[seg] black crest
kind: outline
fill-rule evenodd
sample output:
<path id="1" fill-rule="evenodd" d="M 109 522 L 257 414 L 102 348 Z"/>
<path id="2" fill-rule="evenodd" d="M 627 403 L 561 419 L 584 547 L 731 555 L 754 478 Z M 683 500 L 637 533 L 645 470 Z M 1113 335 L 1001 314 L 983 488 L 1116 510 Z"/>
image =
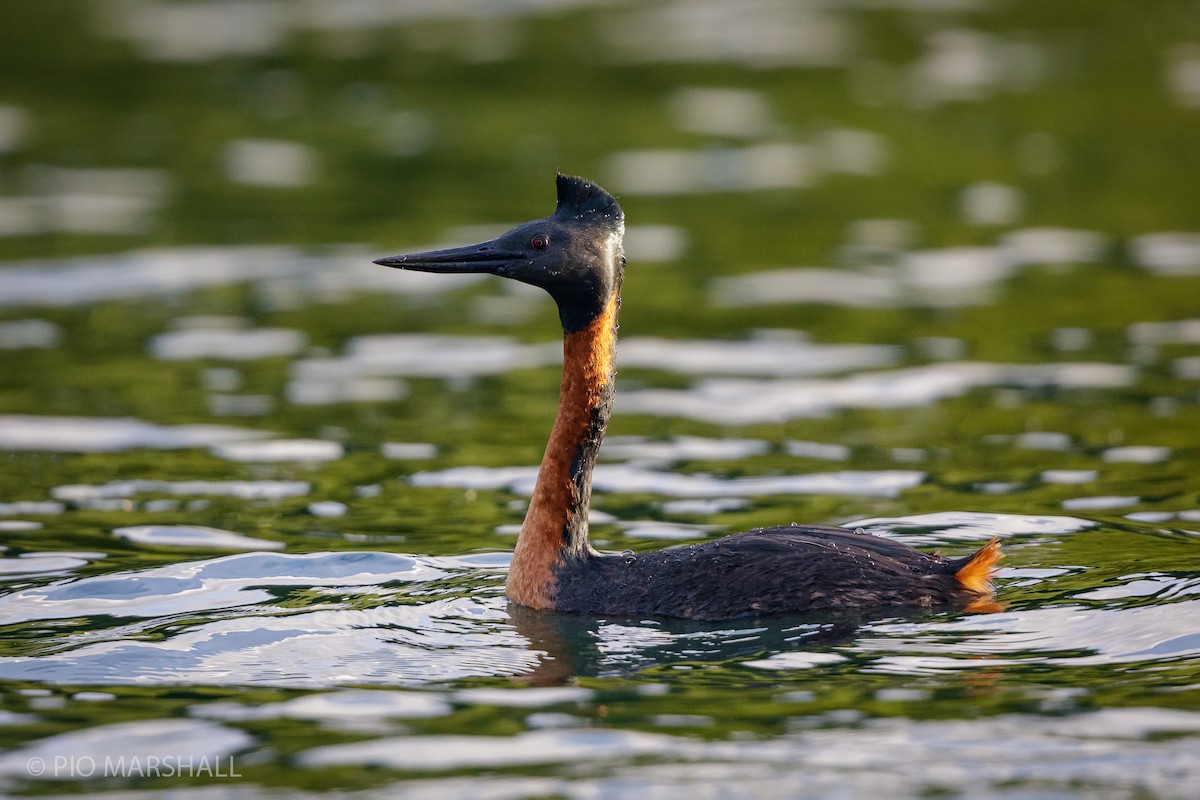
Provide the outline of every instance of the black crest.
<path id="1" fill-rule="evenodd" d="M 602 188 L 579 177 L 567 176 L 560 173 L 557 177 L 557 189 L 558 199 L 555 216 L 561 219 L 582 220 L 597 223 L 606 223 L 614 227 L 621 225 L 624 219 L 623 212 L 615 199 Z"/>

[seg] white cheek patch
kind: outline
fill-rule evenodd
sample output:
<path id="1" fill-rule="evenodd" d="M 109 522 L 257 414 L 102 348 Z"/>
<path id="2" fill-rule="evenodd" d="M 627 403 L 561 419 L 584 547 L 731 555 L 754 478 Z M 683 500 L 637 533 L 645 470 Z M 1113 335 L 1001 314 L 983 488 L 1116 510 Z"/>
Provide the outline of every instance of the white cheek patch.
<path id="1" fill-rule="evenodd" d="M 618 226 L 604 241 L 604 251 L 601 255 L 610 263 L 614 262 L 623 255 L 623 243 L 624 225 L 623 220 Z"/>

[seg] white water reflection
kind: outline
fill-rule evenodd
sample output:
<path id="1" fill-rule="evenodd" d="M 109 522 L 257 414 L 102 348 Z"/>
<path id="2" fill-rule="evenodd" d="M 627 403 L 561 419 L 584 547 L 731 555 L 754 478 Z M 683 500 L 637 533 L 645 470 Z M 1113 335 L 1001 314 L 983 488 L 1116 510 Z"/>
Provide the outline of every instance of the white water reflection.
<path id="1" fill-rule="evenodd" d="M 283 542 L 260 539 L 246 536 L 230 531 L 200 526 L 182 525 L 146 525 L 119 528 L 112 530 L 113 535 L 137 544 L 154 546 L 201 548 L 224 550 L 274 550 L 281 549 L 285 546 Z"/>
<path id="2" fill-rule="evenodd" d="M 1179 344 L 1200 344 L 1200 318 L 1165 321 L 1140 322 L 1130 325 L 1127 332 L 1128 339 L 1135 344 L 1157 346 Z"/>
<path id="3" fill-rule="evenodd" d="M 307 346 L 307 338 L 303 332 L 291 329 L 265 328 L 237 330 L 190 328 L 161 334 L 153 338 L 150 345 L 151 353 L 157 358 L 164 360 L 193 360 L 210 359 L 233 360 L 250 360 L 297 355 Z"/>
<path id="4" fill-rule="evenodd" d="M 16 105 L 0 104 L 0 154 L 12 153 L 21 150 L 25 144 L 33 122 L 33 114 L 25 108 Z"/>
<path id="5" fill-rule="evenodd" d="M 282 140 L 256 139 L 233 139 L 223 146 L 222 161 L 226 177 L 231 182 L 252 186 L 276 188 L 294 188 L 308 185 L 316 179 L 319 168 L 319 160 L 316 149 L 302 142 Z"/>
<path id="6" fill-rule="evenodd" d="M 300 359 L 293 363 L 286 393 L 291 402 L 306 404 L 338 402 L 346 400 L 392 400 L 403 396 L 404 387 L 393 379 L 404 377 L 428 377 L 458 379 L 507 373 L 519 369 L 561 364 L 561 344 L 557 342 L 523 344 L 510 337 L 415 334 L 385 334 L 351 338 L 344 356 Z M 619 348 L 620 365 L 687 374 L 722 374 L 790 377 L 845 372 L 865 368 L 890 366 L 900 361 L 901 348 L 890 345 L 812 343 L 795 331 L 759 331 L 753 339 L 739 341 L 666 339 L 654 337 L 632 337 L 621 341 Z"/>
<path id="7" fill-rule="evenodd" d="M 770 443 L 764 440 L 735 438 L 711 438 L 692 436 L 677 436 L 667 440 L 649 440 L 643 437 L 627 436 L 614 436 L 606 439 L 600 454 L 601 459 L 629 462 L 637 466 L 663 466 L 684 461 L 701 460 L 739 460 L 765 454 L 770 450 Z"/>
<path id="8" fill-rule="evenodd" d="M 1141 512 L 1134 512 L 1124 515 L 1126 519 L 1140 522 L 1155 523 L 1163 523 L 1175 518 L 1176 515 L 1172 512 L 1164 511 L 1143 511 Z"/>
<path id="9" fill-rule="evenodd" d="M 890 165 L 892 148 L 888 138 L 874 131 L 849 128 L 832 128 L 821 132 L 816 139 L 822 161 L 822 166 L 827 172 L 861 176 L 876 176 L 882 174 Z"/>
<path id="10" fill-rule="evenodd" d="M 417 297 L 461 289 L 488 276 L 412 274 L 399 281 L 394 273 L 370 263 L 379 253 L 378 246 L 343 245 L 315 254 L 288 247 L 188 247 L 141 249 L 114 255 L 10 263 L 0 273 L 0 308 L 29 306 L 60 307 L 87 305 L 110 300 L 153 299 L 211 287 L 256 284 L 265 299 L 275 306 L 288 307 L 305 302 L 344 302 L 353 294 L 370 291 Z"/>
<path id="11" fill-rule="evenodd" d="M 800 458 L 835 461 L 847 461 L 851 452 L 849 447 L 839 444 L 792 440 L 786 440 L 784 444 L 785 450 L 789 455 Z"/>
<path id="12" fill-rule="evenodd" d="M 706 538 L 716 526 L 710 525 L 670 523 L 654 520 L 645 521 L 635 520 L 631 521 L 623 521 L 619 524 L 624 536 L 634 539 L 640 539 L 664 541 L 683 541 Z"/>
<path id="13" fill-rule="evenodd" d="M 242 441 L 215 445 L 210 448 L 216 456 L 233 461 L 259 463 L 288 461 L 301 462 L 322 462 L 340 459 L 344 453 L 344 448 L 339 442 L 310 439 L 289 439 L 283 440 Z"/>
<path id="14" fill-rule="evenodd" d="M 829 67 L 843 64 L 854 50 L 854 27 L 846 16 L 814 4 L 784 2 L 780 0 L 747 0 L 735 8 L 717 0 L 675 0 L 644 8 L 636 8 L 608 16 L 602 28 L 607 52 L 617 60 L 635 62 L 730 62 L 751 67 Z"/>
<path id="15" fill-rule="evenodd" d="M 711 516 L 733 510 L 745 509 L 749 504 L 746 499 L 733 497 L 716 497 L 712 498 L 682 499 L 666 501 L 660 504 L 661 509 L 665 514 L 680 515 L 694 515 Z"/>
<path id="16" fill-rule="evenodd" d="M 159 0 L 141 0 L 137 3 L 105 5 L 91 13 L 101 34 L 129 42 L 145 60 L 168 62 L 203 62 L 226 58 L 264 57 L 278 54 L 297 36 L 319 34 L 349 36 L 381 27 L 413 25 L 432 21 L 473 20 L 479 25 L 485 20 L 542 15 L 594 4 L 595 0 L 542 0 L 508 3 L 498 6 L 486 0 L 457 0 L 453 2 L 381 2 L 377 0 L 341 0 L 333 4 L 319 2 L 294 4 L 273 0 L 211 4 L 163 2 Z M 497 60 L 510 54 L 493 41 L 487 60 Z M 447 36 L 459 29 L 450 28 Z"/>
<path id="17" fill-rule="evenodd" d="M 226 426 L 199 424 L 165 426 L 130 418 L 33 416 L 29 415 L 0 415 L 0 449 L 18 451 L 99 452 L 113 452 L 138 448 L 177 449 L 218 446 L 227 443 L 257 439 L 269 436 L 267 432 Z"/>
<path id="18" fill-rule="evenodd" d="M 1079 352 L 1087 349 L 1094 343 L 1094 335 L 1090 329 L 1079 327 L 1060 327 L 1051 331 L 1051 341 L 1055 349 L 1061 352 Z"/>
<path id="19" fill-rule="evenodd" d="M 813 795 L 837 797 L 878 795 L 919 796 L 951 787 L 1011 795 L 1029 785 L 1064 796 L 1109 796 L 1115 787 L 1171 800 L 1191 800 L 1196 763 L 1190 750 L 1195 740 L 1185 735 L 1194 730 L 1194 714 L 1153 707 L 1134 707 L 1090 712 L 1059 718 L 1013 715 L 966 722 L 940 721 L 869 720 L 851 730 L 833 728 L 792 733 L 769 745 L 762 742 L 710 741 L 661 736 L 655 758 L 632 762 L 633 748 L 623 755 L 619 746 L 625 736 L 610 737 L 613 747 L 600 747 L 594 762 L 566 751 L 564 763 L 597 765 L 578 774 L 540 777 L 492 772 L 482 784 L 477 776 L 439 775 L 398 779 L 381 790 L 412 800 L 431 800 L 467 796 L 501 800 L 538 796 L 559 796 L 572 798 L 640 796 L 651 800 L 670 800 L 686 793 L 706 798 L 722 781 L 737 786 L 740 793 L 773 800 Z M 255 800 L 277 796 L 271 789 L 239 782 L 238 795 Z M 458 743 L 464 747 L 485 749 L 496 737 L 464 737 Z M 1009 744 L 1006 757 L 997 757 L 989 737 L 994 723 L 996 734 Z M 178 796 L 204 800 L 223 790 L 203 786 Z M 386 764 L 386 758 L 373 749 L 362 752 L 362 764 Z M 952 750 L 972 767 L 967 771 L 946 763 L 945 752 Z M 161 791 L 122 790 L 121 798 L 157 797 Z M 291 790 L 291 797 L 318 798 L 320 793 Z M 862 753 L 851 765 L 845 762 L 846 751 Z M 342 750 L 347 764 L 354 763 L 352 750 Z M 408 738 L 391 739 L 401 749 Z M 903 763 L 890 763 L 897 752 Z"/>
<path id="20" fill-rule="evenodd" d="M 1200 232 L 1161 232 L 1145 234 L 1136 237 L 1129 243 L 1133 259 L 1140 266 L 1159 275 L 1193 275 L 1200 274 Z"/>
<path id="21" fill-rule="evenodd" d="M 1098 587 L 1078 594 L 1078 599 L 1091 600 L 1114 600 L 1153 597 L 1168 599 L 1200 594 L 1200 580 L 1195 577 L 1175 577 L 1158 573 L 1136 573 L 1120 577 L 1117 584 Z M 1174 515 L 1165 512 L 1168 519 Z"/>
<path id="22" fill-rule="evenodd" d="M 38 319 L 25 319 L 0 322 L 0 350 L 43 349 L 55 347 L 61 338 L 61 331 L 56 325 L 47 321 Z"/>
<path id="23" fill-rule="evenodd" d="M 680 260 L 686 252 L 689 242 L 689 233 L 685 228 L 671 225 L 658 224 L 656 225 L 627 225 L 625 234 L 624 247 L 628 259 L 632 262 L 668 262 Z"/>
<path id="24" fill-rule="evenodd" d="M 0 520 L 0 531 L 8 531 L 6 532 L 38 530 L 43 527 L 43 523 L 39 522 L 24 520 Z M 0 551 L 2 551 L 3 547 L 0 547 Z"/>
<path id="25" fill-rule="evenodd" d="M 1089 483 L 1096 480 L 1100 473 L 1096 470 L 1075 470 L 1059 469 L 1057 470 L 1044 470 L 1040 475 L 1041 480 L 1047 483 L 1060 484 L 1078 484 Z"/>
<path id="26" fill-rule="evenodd" d="M 909 71 L 911 102 L 918 107 L 934 106 L 946 103 L 984 100 L 1003 88 L 1026 84 L 1037 77 L 1038 64 L 1045 58 L 1034 45 L 1020 45 L 991 34 L 967 28 L 946 28 L 932 32 L 925 40 L 925 50 Z"/>
<path id="27" fill-rule="evenodd" d="M 860 637 L 855 646 L 857 651 L 875 656 L 869 671 L 918 675 L 979 668 L 979 658 L 987 659 L 992 666 L 1016 665 L 1024 661 L 1073 667 L 1138 663 L 1200 656 L 1200 636 L 1187 621 L 1200 611 L 1200 600 L 1178 600 L 1158 605 L 1114 608 L 1087 608 L 1075 604 L 967 617 L 935 624 L 943 639 L 937 642 L 929 638 L 930 623 L 886 623 L 874 627 L 870 636 Z M 1079 599 L 1117 599 L 1142 596 L 1135 593 L 1103 594 L 1098 598 L 1085 591 Z M 1199 590 L 1193 579 L 1188 593 L 1176 591 L 1174 597 L 1193 595 Z"/>
<path id="28" fill-rule="evenodd" d="M 981 304 L 989 301 L 999 283 L 1013 275 L 1018 265 L 1002 247 L 966 247 L 903 252 L 896 266 L 868 272 L 848 270 L 809 268 L 777 270 L 719 279 L 713 285 L 712 300 L 715 305 L 739 306 L 790 303 L 830 303 L 855 307 L 935 306 L 946 307 Z"/>
<path id="29" fill-rule="evenodd" d="M 1113 463 L 1138 463 L 1143 464 L 1160 463 L 1169 460 L 1171 453 L 1171 448 L 1162 446 L 1121 446 L 1107 449 L 1102 455 L 1103 461 Z"/>
<path id="30" fill-rule="evenodd" d="M 82 234 L 120 235 L 143 234 L 152 226 L 155 214 L 165 203 L 172 187 L 172 178 L 166 170 L 139 168 L 86 168 L 64 167 L 30 164 L 23 175 L 33 192 L 27 196 L 7 197 L 0 200 L 0 236 L 22 236 L 59 232 Z"/>
<path id="31" fill-rule="evenodd" d="M 1176 43 L 1167 50 L 1166 57 L 1165 82 L 1176 105 L 1191 109 L 1200 109 L 1200 43 L 1193 41 Z"/>
<path id="32" fill-rule="evenodd" d="M 824 303 L 865 308 L 897 306 L 901 304 L 902 288 L 891 276 L 836 269 L 802 268 L 761 271 L 742 276 L 719 278 L 712 284 L 711 301 L 714 305 L 732 307 L 797 303 Z"/>
<path id="33" fill-rule="evenodd" d="M 820 417 L 839 410 L 857 408 L 899 408 L 930 405 L 939 400 L 960 396 L 978 387 L 1015 385 L 1025 387 L 1090 388 L 1118 388 L 1133 384 L 1137 374 L 1135 368 L 1120 364 L 1074 363 L 1011 365 L 980 362 L 949 362 L 882 372 L 861 373 L 838 379 L 806 380 L 703 379 L 690 389 L 644 389 L 621 393 L 616 406 L 620 413 L 678 416 L 720 424 L 750 424 L 808 417 Z"/>
<path id="34" fill-rule="evenodd" d="M 198 3 L 178 4 L 152 1 L 133 4 L 104 6 L 97 17 L 103 22 L 102 31 L 110 36 L 129 40 L 145 58 L 157 61 L 194 62 L 223 57 L 264 55 L 277 51 L 289 30 L 292 16 L 281 3 L 234 3 L 225 7 Z"/>
<path id="35" fill-rule="evenodd" d="M 384 378 L 359 378 L 337 379 L 328 374 L 315 377 L 305 377 L 295 378 L 286 385 L 285 395 L 288 402 L 298 405 L 328 405 L 351 402 L 394 402 L 402 399 L 408 395 L 408 385 L 402 381 Z"/>
<path id="36" fill-rule="evenodd" d="M 1027 449 L 1051 451 L 1068 451 L 1073 445 L 1071 437 L 1065 433 L 1049 431 L 1028 431 L 1015 436 L 1014 442 L 1017 447 Z"/>
<path id="37" fill-rule="evenodd" d="M 779 304 L 822 303 L 867 308 L 981 305 L 991 300 L 998 285 L 1029 265 L 1095 263 L 1102 259 L 1108 247 L 1108 238 L 1098 232 L 1046 227 L 1014 230 L 1002 236 L 995 246 L 912 250 L 905 249 L 911 234 L 886 231 L 881 241 L 876 233 L 864 240 L 861 235 L 882 223 L 898 221 L 863 220 L 853 232 L 846 253 L 873 266 L 868 270 L 821 268 L 817 267 L 776 269 L 716 279 L 711 294 L 713 305 L 734 307 Z"/>
<path id="38" fill-rule="evenodd" d="M 1100 495 L 1065 499 L 1061 505 L 1065 510 L 1088 511 L 1096 511 L 1125 508 L 1137 505 L 1142 498 L 1135 496 Z"/>
<path id="39" fill-rule="evenodd" d="M 212 394 L 207 399 L 207 405 L 210 413 L 215 416 L 240 416 L 244 417 L 265 416 L 272 412 L 276 406 L 274 397 L 267 395 L 244 395 Z"/>
<path id="40" fill-rule="evenodd" d="M 0 306 L 77 306 L 99 301 L 159 296 L 217 285 L 230 285 L 267 277 L 286 275 L 288 260 L 295 257 L 295 252 L 285 248 L 251 247 L 198 247 L 194 248 L 150 249 L 100 257 L 96 255 L 76 260 L 32 261 L 10 265 L 0 272 Z"/>
<path id="41" fill-rule="evenodd" d="M 954 247 L 913 251 L 906 254 L 901 261 L 899 277 L 911 304 L 920 306 L 951 307 L 989 302 L 998 284 L 1014 275 L 1018 265 L 1002 247 Z"/>
<path id="42" fill-rule="evenodd" d="M 17 557 L 0 557 L 0 579 L 67 572 L 86 565 L 96 557 L 103 554 L 89 554 L 92 558 L 80 557 L 79 554 L 44 551 L 36 553 L 27 553 Z"/>
<path id="43" fill-rule="evenodd" d="M 961 194 L 959 203 L 962 216 L 967 222 L 977 225 L 1009 225 L 1016 221 L 1024 210 L 1025 202 L 1023 193 L 1015 187 L 991 181 L 982 181 L 969 185 Z"/>
<path id="44" fill-rule="evenodd" d="M 300 764 L 310 767 L 350 764 L 384 766 L 396 769 L 418 771 L 439 771 L 469 768 L 497 768 L 524 765 L 608 761 L 669 752 L 676 740 L 665 736 L 626 730 L 569 730 L 527 731 L 511 736 L 410 736 L 376 739 L 351 745 L 329 745 L 311 749 L 299 755 Z"/>
<path id="45" fill-rule="evenodd" d="M 297 362 L 294 367 L 296 376 L 307 377 L 333 373 L 395 376 L 450 377 L 501 374 L 517 368 L 540 366 L 561 359 L 561 347 L 558 343 L 525 345 L 505 337 L 442 336 L 427 334 L 384 334 L 355 337 L 346 345 L 346 356 L 342 359 L 312 360 Z"/>
<path id="46" fill-rule="evenodd" d="M 621 151 L 610 156 L 605 169 L 607 179 L 618 191 L 633 195 L 670 195 L 721 192 L 744 192 L 809 186 L 818 179 L 820 166 L 811 146 L 797 143 L 779 142 L 759 144 L 737 149 L 701 150 L 639 150 Z"/>
<path id="47" fill-rule="evenodd" d="M 455 692 L 452 698 L 455 702 L 463 704 L 523 708 L 535 708 L 568 703 L 581 704 L 592 700 L 595 696 L 595 692 L 587 688 L 576 686 L 557 687 L 495 688 L 486 687 L 463 689 Z"/>
<path id="48" fill-rule="evenodd" d="M 637 150 L 620 151 L 610 155 L 606 169 L 613 184 L 628 194 L 665 195 L 751 191 L 810 186 L 830 174 L 874 176 L 883 172 L 889 163 L 890 144 L 884 136 L 873 131 L 848 128 L 829 128 L 816 133 L 805 142 L 767 141 L 736 148 Z M 691 128 L 721 130 L 740 138 L 755 138 L 767 128 L 765 118 L 727 116 L 720 111 L 720 105 L 753 105 L 757 95 L 740 90 L 720 89 L 686 89 L 675 100 L 681 124 Z M 693 108 L 693 96 L 715 99 L 715 107 Z M 630 253 L 631 260 L 638 255 L 636 250 Z"/>
<path id="49" fill-rule="evenodd" d="M 931 545 L 949 541 L 986 541 L 996 536 L 1006 537 L 1030 535 L 1067 534 L 1094 528 L 1098 524 L 1093 521 L 1065 516 L 1008 514 L 991 514 L 975 512 L 951 511 L 891 518 L 877 518 L 861 519 L 846 523 L 845 527 L 856 528 L 861 527 L 876 535 L 895 536 L 912 545 Z"/>
<path id="50" fill-rule="evenodd" d="M 86 578 L 70 583 L 22 590 L 0 597 L 0 618 L 6 623 L 33 619 L 46 620 L 101 614 L 146 618 L 254 604 L 271 598 L 261 586 L 363 586 L 394 580 L 427 580 L 444 576 L 444 571 L 410 557 L 384 553 L 361 552 L 357 553 L 319 553 L 302 555 L 255 553 L 232 555 L 205 561 L 185 562 L 131 572 L 120 572 Z"/>
<path id="51" fill-rule="evenodd" d="M 437 446 L 433 444 L 420 442 L 384 442 L 380 447 L 380 452 L 385 458 L 399 460 L 423 460 L 435 457 L 438 452 Z"/>
<path id="52" fill-rule="evenodd" d="M 0 502 L 0 516 L 21 515 L 51 515 L 60 514 L 65 510 L 65 506 L 61 503 L 49 501 L 23 501 Z"/>
<path id="53" fill-rule="evenodd" d="M 593 489 L 598 492 L 625 493 L 649 493 L 685 498 L 742 497 L 793 494 L 821 494 L 892 497 L 923 482 L 926 473 L 909 470 L 855 471 L 729 478 L 703 474 L 687 474 L 656 470 L 625 464 L 599 464 L 593 474 Z M 459 467 L 438 471 L 417 472 L 409 480 L 416 487 L 444 487 L 489 490 L 504 489 L 521 495 L 531 495 L 537 476 L 537 467 Z"/>
<path id="54" fill-rule="evenodd" d="M 623 340 L 619 347 L 619 361 L 622 367 L 637 367 L 689 374 L 719 374 L 791 377 L 846 372 L 862 369 L 892 366 L 900 360 L 901 348 L 891 345 L 849 344 L 820 344 L 806 341 L 793 331 L 760 331 L 754 339 L 743 341 L 695 340 L 674 340 L 652 337 L 633 337 Z"/>
<path id="55" fill-rule="evenodd" d="M 340 501 L 326 500 L 310 503 L 307 507 L 308 512 L 314 516 L 328 518 L 334 518 L 344 516 L 350 508 Z"/>
<path id="56" fill-rule="evenodd" d="M 1015 263 L 1030 265 L 1089 264 L 1100 262 L 1105 256 L 1109 245 L 1109 238 L 1100 232 L 1063 228 L 1039 227 L 1011 231 L 1000 238 L 1000 244 Z"/>
<path id="57" fill-rule="evenodd" d="M 134 497 L 141 494 L 166 494 L 180 496 L 226 496 L 249 500 L 273 500 L 306 495 L 310 489 L 309 482 L 276 480 L 182 481 L 165 481 L 149 479 L 136 479 L 100 484 L 73 484 L 56 487 L 52 490 L 52 495 L 56 500 L 82 505 L 98 500 Z M 39 513 L 35 510 L 14 513 Z M 62 511 L 61 503 L 56 503 L 57 510 Z M 52 509 L 41 513 L 55 513 Z"/>
<path id="58" fill-rule="evenodd" d="M 411 684 L 485 676 L 514 675 L 530 671 L 537 664 L 537 654 L 528 650 L 526 642 L 506 628 L 503 604 L 432 600 L 416 605 L 399 604 L 363 610 L 311 606 L 299 613 L 256 607 L 258 615 L 203 622 L 175 632 L 164 643 L 128 638 L 120 629 L 107 633 L 112 641 L 95 641 L 45 656 L 0 657 L 0 677 L 48 682 L 163 683 L 258 685 L 317 688 L 349 684 Z M 270 601 L 269 592 L 232 592 L 224 602 L 210 595 L 199 607 L 237 607 Z M 154 616 L 180 605 L 168 602 Z M 268 581 L 276 584 L 283 576 Z"/>
<path id="59" fill-rule="evenodd" d="M 87 617 L 103 622 L 35 654 L 0 658 L 0 677 L 65 683 L 222 683 L 326 687 L 347 684 L 415 684 L 473 676 L 513 675 L 534 669 L 540 654 L 510 623 L 501 598 L 441 597 L 427 587 L 457 573 L 502 570 L 507 554 L 435 559 L 364 552 L 297 555 L 255 553 L 98 576 L 17 591 L 0 598 L 0 625 Z M 779 650 L 774 644 L 751 666 L 780 671 L 834 668 L 853 654 L 866 670 L 913 676 L 1031 663 L 1071 666 L 1092 664 L 1157 662 L 1200 654 L 1200 642 L 1191 625 L 1200 584 L 1189 578 L 1152 573 L 1128 575 L 1107 586 L 1092 586 L 1077 594 L 1077 600 L 1109 603 L 1105 609 L 1074 604 L 972 617 L 936 615 L 913 622 L 888 620 L 871 623 L 833 650 Z M 444 698 L 387 694 L 377 705 L 358 691 L 255 707 L 226 703 L 196 707 L 194 715 L 228 721 L 287 717 L 352 725 L 393 717 L 446 714 Z M 918 544 L 941 544 L 1007 535 L 1061 535 L 1092 528 L 1095 523 L 1077 518 L 958 512 L 852 522 Z M 765 635 L 772 627 L 755 624 L 672 633 L 653 621 L 600 625 L 597 647 L 606 668 L 637 668 L 657 647 L 690 658 Z M 452 703 L 527 707 L 594 701 L 586 690 L 560 689 L 524 694 L 525 689 L 457 692 Z M 1005 579 L 1051 580 L 1063 570 L 1006 570 Z M 1151 596 L 1164 602 L 1156 606 L 1114 607 Z M 289 588 L 313 597 L 300 607 L 290 602 Z"/>
<path id="60" fill-rule="evenodd" d="M 213 759 L 247 749 L 255 740 L 243 731 L 203 720 L 173 719 L 152 719 L 113 723 L 59 734 L 34 741 L 0 756 L 0 774 L 64 781 L 93 777 L 100 778 L 113 776 L 104 774 L 105 765 L 119 763 L 123 765 L 156 763 L 161 765 L 164 773 L 168 765 L 198 765 L 205 759 Z M 41 771 L 29 768 L 31 763 L 40 764 Z M 95 775 L 85 774 L 88 769 L 96 769 Z M 226 777 L 231 762 L 225 761 Z"/>
<path id="61" fill-rule="evenodd" d="M 221 701 L 193 706 L 189 712 L 192 716 L 223 721 L 244 721 L 278 719 L 300 719 L 336 724 L 340 727 L 378 720 L 438 717 L 449 714 L 453 707 L 439 693 L 425 692 L 347 689 L 304 695 L 286 701 L 253 706 Z"/>
<path id="62" fill-rule="evenodd" d="M 52 649 L 40 654 L 0 658 L 0 676 L 51 682 L 130 683 L 270 684 L 313 687 L 355 683 L 406 683 L 529 671 L 538 657 L 503 623 L 507 617 L 500 599 L 440 598 L 423 589 L 419 604 L 405 594 L 408 586 L 436 581 L 463 570 L 491 570 L 506 565 L 508 555 L 492 554 L 461 558 L 423 559 L 378 551 L 297 555 L 250 553 L 85 578 L 76 581 L 22 589 L 0 597 L 0 624 L 88 617 L 111 622 L 72 634 L 69 647 Z M 329 600 L 309 599 L 301 607 L 279 602 L 288 597 L 289 588 L 308 594 L 330 587 Z M 145 638 L 143 632 L 169 625 L 170 636 Z M 360 608 L 347 607 L 340 597 L 359 597 Z"/>
<path id="63" fill-rule="evenodd" d="M 847 661 L 845 657 L 835 653 L 813 652 L 800 651 L 779 653 L 764 659 L 759 659 L 742 662 L 743 666 L 767 670 L 798 670 Z"/>
<path id="64" fill-rule="evenodd" d="M 1200 767 L 1194 746 L 1200 715 L 1190 711 L 1133 706 L 1050 717 L 1030 714 L 993 715 L 981 720 L 915 720 L 898 716 L 864 719 L 854 726 L 814 717 L 810 725 L 767 740 L 705 739 L 606 728 L 524 732 L 515 736 L 399 736 L 349 744 L 317 746 L 299 755 L 302 766 L 369 766 L 437 773 L 473 768 L 490 770 L 532 764 L 563 764 L 582 769 L 581 774 L 544 778 L 492 776 L 487 783 L 497 798 L 533 796 L 636 796 L 664 800 L 685 794 L 707 797 L 712 786 L 735 785 L 740 795 L 766 798 L 896 796 L 913 798 L 948 789 L 985 796 L 1023 796 L 1027 786 L 1040 796 L 1109 796 L 1112 786 L 1172 800 L 1190 799 Z M 395 785 L 408 797 L 433 798 L 472 792 L 479 779 L 432 778 Z M 996 741 L 1005 742 L 1004 755 L 997 755 Z"/>
<path id="65" fill-rule="evenodd" d="M 1200 380 L 1200 356 L 1193 356 L 1176 359 L 1172 362 L 1172 371 L 1176 377 L 1185 380 Z"/>
<path id="66" fill-rule="evenodd" d="M 764 93 L 745 89 L 709 87 L 685 87 L 674 90 L 668 102 L 675 126 L 682 131 L 700 134 L 733 137 L 756 138 L 765 134 L 774 123 L 773 114 L 767 97 Z"/>

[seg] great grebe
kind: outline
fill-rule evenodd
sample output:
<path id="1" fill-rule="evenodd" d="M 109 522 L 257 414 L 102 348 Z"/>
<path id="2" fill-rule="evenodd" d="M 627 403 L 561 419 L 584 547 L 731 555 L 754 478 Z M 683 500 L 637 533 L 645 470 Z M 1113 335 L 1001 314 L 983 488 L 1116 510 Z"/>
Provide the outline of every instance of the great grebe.
<path id="1" fill-rule="evenodd" d="M 613 404 L 618 309 L 625 261 L 623 248 L 624 214 L 612 196 L 591 182 L 559 174 L 557 208 L 551 216 L 519 225 L 496 239 L 469 246 L 382 258 L 376 264 L 409 270 L 442 273 L 490 273 L 543 288 L 556 301 L 564 336 L 564 361 L 558 411 L 508 573 L 507 598 L 527 607 L 582 614 L 653 615 L 711 620 L 790 612 L 897 607 L 964 606 L 981 610 L 991 607 L 991 575 L 1001 555 L 997 538 L 967 558 L 946 559 L 885 538 L 836 527 L 791 525 L 753 530 L 705 542 L 632 555 L 600 554 L 588 541 L 588 520 L 592 471 Z"/>

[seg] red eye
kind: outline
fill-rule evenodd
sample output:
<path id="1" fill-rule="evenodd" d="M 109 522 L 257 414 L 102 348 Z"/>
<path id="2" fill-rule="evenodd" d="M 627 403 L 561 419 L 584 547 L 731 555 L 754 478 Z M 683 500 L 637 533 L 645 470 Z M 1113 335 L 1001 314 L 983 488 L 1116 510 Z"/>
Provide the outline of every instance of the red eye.
<path id="1" fill-rule="evenodd" d="M 533 237 L 530 243 L 535 250 L 545 250 L 549 243 L 549 237 L 544 234 L 538 234 Z"/>

